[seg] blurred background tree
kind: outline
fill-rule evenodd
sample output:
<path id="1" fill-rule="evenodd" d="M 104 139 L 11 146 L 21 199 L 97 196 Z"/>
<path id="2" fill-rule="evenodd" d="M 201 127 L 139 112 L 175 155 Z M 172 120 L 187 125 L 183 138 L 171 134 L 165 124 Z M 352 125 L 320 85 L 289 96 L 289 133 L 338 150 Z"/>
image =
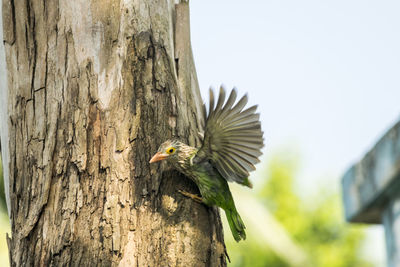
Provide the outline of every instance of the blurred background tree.
<path id="1" fill-rule="evenodd" d="M 342 209 L 339 194 L 330 188 L 322 188 L 316 196 L 311 195 L 304 199 L 299 197 L 295 189 L 295 179 L 298 160 L 289 159 L 276 153 L 271 159 L 266 170 L 258 173 L 264 181 L 255 194 L 258 201 L 271 213 L 308 257 L 309 265 L 314 266 L 328 267 L 373 266 L 361 258 L 360 251 L 364 236 L 362 226 L 349 225 L 344 222 Z M 267 266 L 291 266 L 287 261 L 275 253 L 260 237 L 248 223 L 248 239 L 244 242 L 237 243 L 230 237 L 229 232 L 225 235 L 228 251 L 232 261 L 231 266 L 252 266 L 256 267 Z M 241 194 L 238 188 L 235 193 L 236 201 L 240 201 Z M 249 223 L 249 218 L 244 217 L 244 221 Z M 252 209 L 249 205 L 247 208 Z"/>

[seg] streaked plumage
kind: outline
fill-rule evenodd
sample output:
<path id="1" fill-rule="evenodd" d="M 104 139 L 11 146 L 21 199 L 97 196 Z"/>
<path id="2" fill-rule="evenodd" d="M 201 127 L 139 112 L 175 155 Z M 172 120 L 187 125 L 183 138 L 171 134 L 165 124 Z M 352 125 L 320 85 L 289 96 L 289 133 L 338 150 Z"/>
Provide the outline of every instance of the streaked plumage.
<path id="1" fill-rule="evenodd" d="M 179 171 L 194 181 L 199 188 L 203 203 L 209 206 L 215 205 L 224 209 L 233 235 L 236 241 L 246 238 L 245 226 L 236 209 L 227 181 L 233 181 L 246 186 L 252 187 L 248 177 L 250 171 L 255 170 L 254 164 L 258 163 L 263 145 L 263 135 L 259 118 L 259 114 L 255 113 L 257 106 L 253 106 L 244 110 L 248 100 L 247 95 L 243 96 L 235 105 L 237 94 L 234 88 L 225 103 L 225 90 L 221 86 L 216 107 L 213 92 L 210 88 L 210 103 L 208 116 L 204 105 L 203 112 L 205 124 L 204 136 L 202 146 L 198 149 L 187 145 L 177 140 L 168 140 L 163 143 L 149 163 L 165 159 L 173 165 Z"/>

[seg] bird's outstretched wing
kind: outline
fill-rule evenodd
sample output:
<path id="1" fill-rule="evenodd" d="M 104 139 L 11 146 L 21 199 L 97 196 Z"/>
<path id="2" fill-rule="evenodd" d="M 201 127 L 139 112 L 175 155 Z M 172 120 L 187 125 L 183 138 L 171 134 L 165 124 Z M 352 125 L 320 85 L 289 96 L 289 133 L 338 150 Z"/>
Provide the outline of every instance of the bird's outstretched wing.
<path id="1" fill-rule="evenodd" d="M 249 172 L 255 169 L 254 164 L 259 162 L 258 157 L 263 154 L 260 151 L 263 146 L 263 135 L 259 118 L 259 114 L 255 113 L 257 106 L 253 106 L 244 110 L 248 100 L 247 95 L 245 95 L 235 104 L 237 93 L 233 88 L 225 104 L 225 89 L 221 86 L 217 103 L 214 108 L 215 101 L 213 91 L 210 87 L 210 102 L 208 115 L 204 111 L 205 123 L 205 127 L 203 143 L 196 156 L 193 161 L 200 162 L 204 160 L 209 160 L 226 180 L 236 182 L 251 187 L 251 183 L 248 180 Z"/>

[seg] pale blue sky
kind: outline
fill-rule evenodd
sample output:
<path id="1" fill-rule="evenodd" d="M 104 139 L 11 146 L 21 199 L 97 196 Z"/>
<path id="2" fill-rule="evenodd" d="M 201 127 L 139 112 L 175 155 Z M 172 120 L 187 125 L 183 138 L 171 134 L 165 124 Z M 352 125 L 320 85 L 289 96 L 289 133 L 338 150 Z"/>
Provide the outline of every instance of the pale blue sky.
<path id="1" fill-rule="evenodd" d="M 191 0 L 191 33 L 194 56 L 203 97 L 208 97 L 208 85 L 219 86 L 222 82 L 229 87 L 236 86 L 240 93 L 248 92 L 251 104 L 258 104 L 266 139 L 265 159 L 282 147 L 293 147 L 293 151 L 300 153 L 302 159 L 299 177 L 299 187 L 301 191 L 317 190 L 318 184 L 334 184 L 339 187 L 340 177 L 347 168 L 361 157 L 394 122 L 400 119 L 400 26 L 400 1 L 309 1 L 229 1 Z"/>

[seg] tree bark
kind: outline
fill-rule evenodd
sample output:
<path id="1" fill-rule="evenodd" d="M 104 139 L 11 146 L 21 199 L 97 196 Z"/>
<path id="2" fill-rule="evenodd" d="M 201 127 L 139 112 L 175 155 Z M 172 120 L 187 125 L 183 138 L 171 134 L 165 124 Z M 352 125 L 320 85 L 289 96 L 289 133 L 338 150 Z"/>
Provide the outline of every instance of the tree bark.
<path id="1" fill-rule="evenodd" d="M 170 1 L 142 0 L 50 1 L 28 0 L 3 0 L 4 45 L 6 54 L 8 86 L 8 139 L 2 138 L 2 144 L 8 141 L 9 171 L 9 208 L 13 236 L 8 240 L 12 266 L 95 266 L 226 266 L 225 249 L 218 210 L 194 202 L 179 194 L 177 189 L 198 193 L 194 184 L 165 164 L 148 165 L 149 159 L 165 139 L 175 136 L 193 145 L 199 145 L 197 134 L 201 129 L 200 109 L 201 99 L 190 45 L 189 8 L 186 2 L 176 4 Z"/>

